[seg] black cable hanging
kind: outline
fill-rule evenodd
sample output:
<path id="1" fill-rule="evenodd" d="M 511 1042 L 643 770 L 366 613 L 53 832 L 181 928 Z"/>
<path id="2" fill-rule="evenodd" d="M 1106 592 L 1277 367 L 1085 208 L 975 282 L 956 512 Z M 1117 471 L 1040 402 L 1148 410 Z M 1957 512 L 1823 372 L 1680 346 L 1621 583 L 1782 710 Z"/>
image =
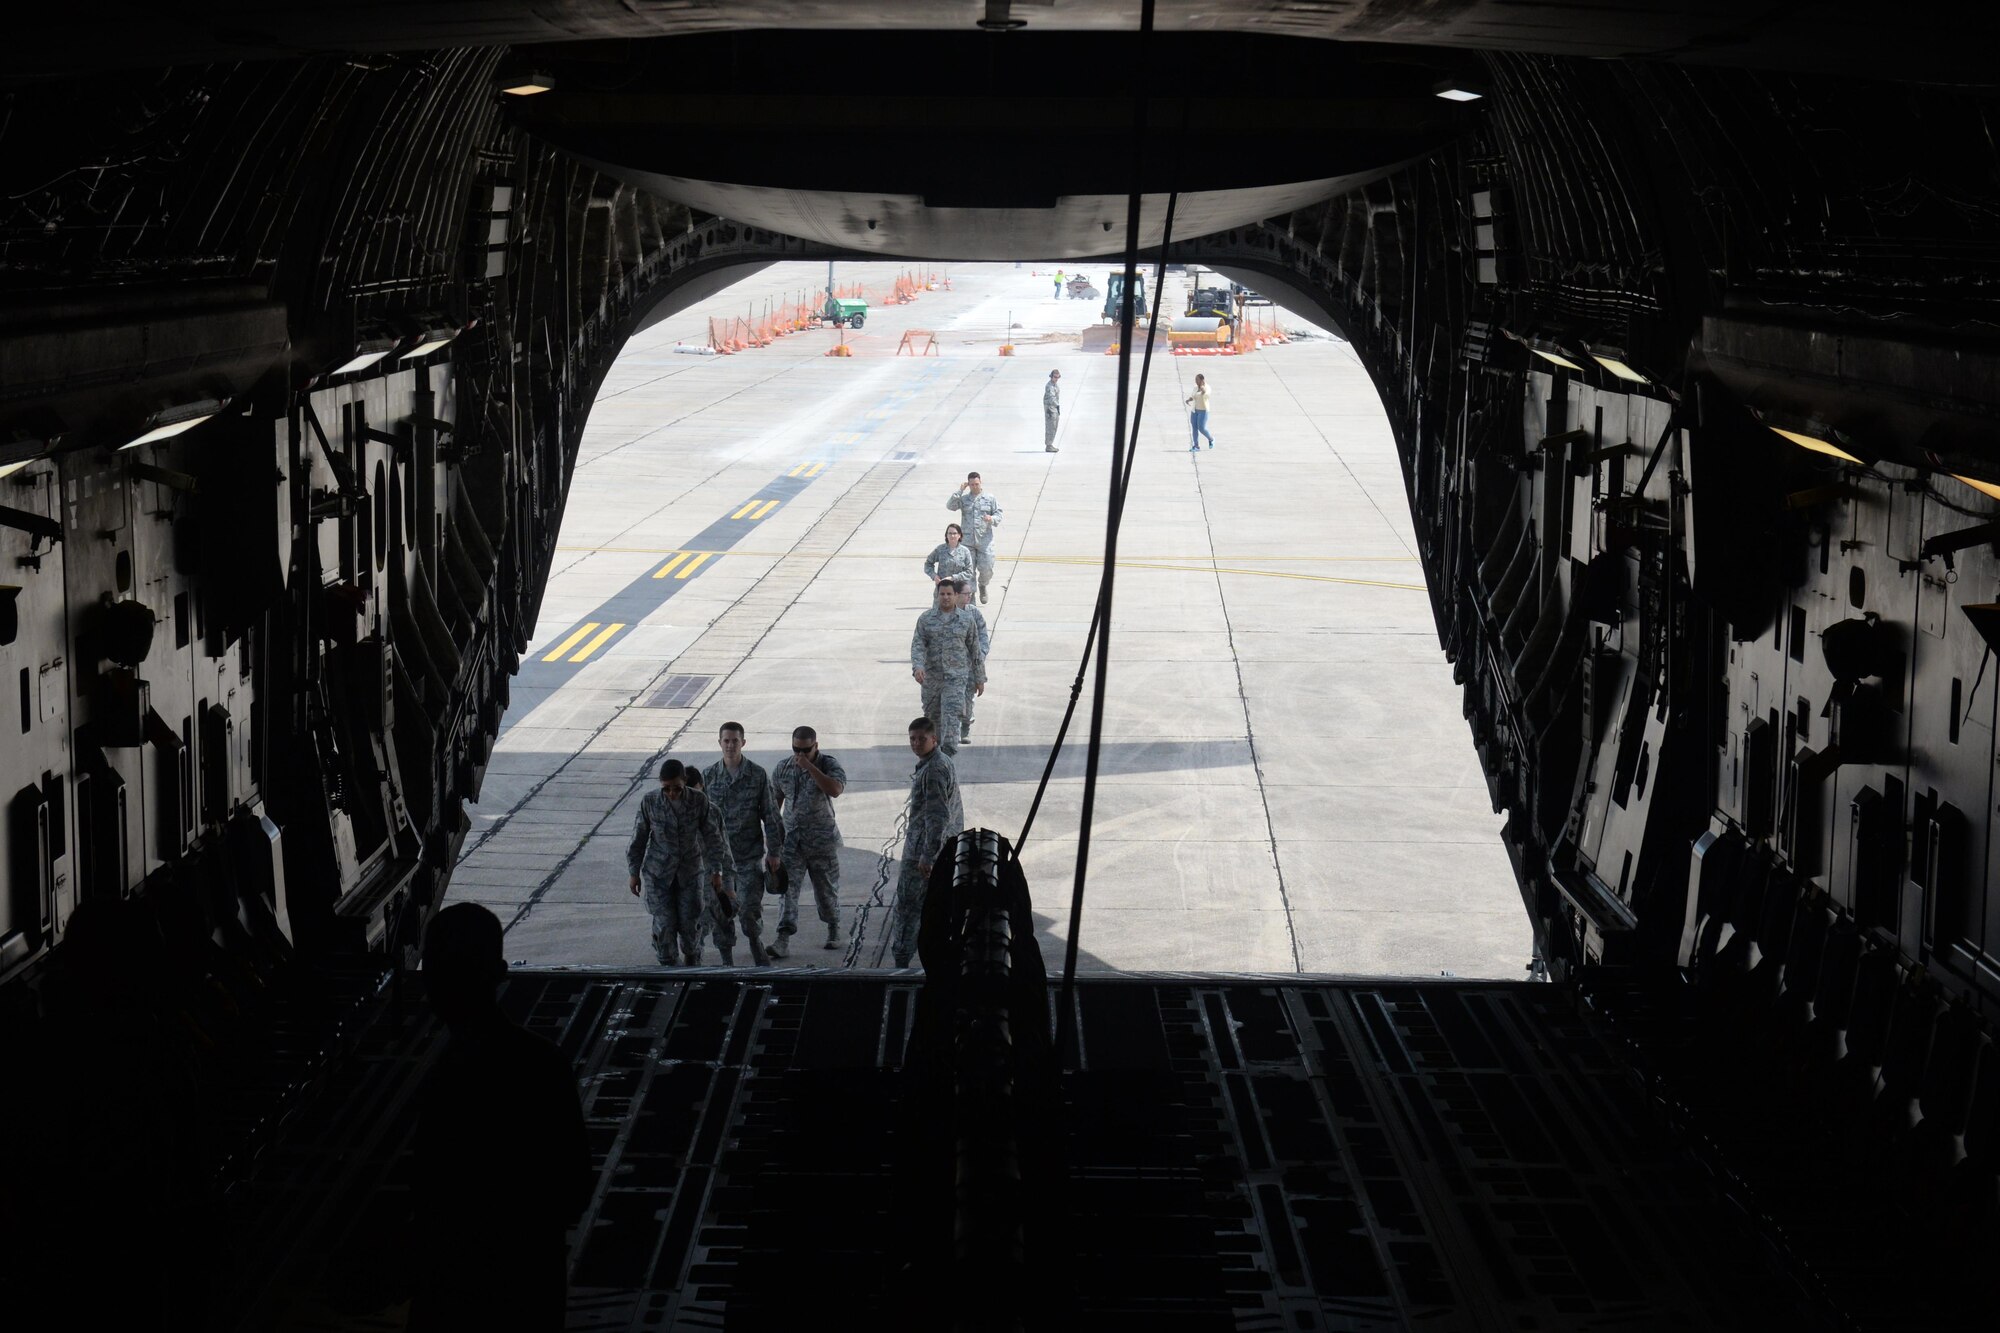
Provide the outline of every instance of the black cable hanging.
<path id="1" fill-rule="evenodd" d="M 1149 379 L 1151 358 L 1159 317 L 1159 293 L 1164 279 L 1165 255 L 1171 239 L 1178 192 L 1169 193 L 1162 236 L 1160 258 L 1156 266 L 1153 307 L 1149 319 L 1146 350 L 1142 362 L 1139 392 L 1134 406 L 1131 433 L 1125 448 L 1122 474 L 1115 482 L 1111 505 L 1122 514 L 1136 455 Z M 1070 693 L 1069 700 L 1023 826 L 1013 845 L 1013 858 L 1017 860 L 1031 830 L 1061 752 L 1081 693 L 1105 608 L 1102 584 L 1086 634 L 1086 641 Z"/>
<path id="2" fill-rule="evenodd" d="M 1128 435 L 1129 392 L 1143 183 L 1143 156 L 1147 133 L 1149 100 L 1142 85 L 1137 99 L 1131 189 L 1128 197 L 1117 394 L 1104 557 L 1096 620 L 1097 659 L 1069 927 L 1059 999 L 1056 1044 L 1057 1068 L 1070 1058 L 1075 1036 L 1074 985 L 1105 709 L 1117 549 L 1129 469 L 1128 452 L 1136 446 L 1136 430 Z M 1154 0 L 1144 0 L 1141 19 L 1141 69 L 1154 25 Z M 1156 326 L 1159 303 L 1156 290 L 1146 364 L 1150 365 L 1151 328 Z M 1160 259 L 1163 271 L 1165 251 L 1164 240 Z"/>

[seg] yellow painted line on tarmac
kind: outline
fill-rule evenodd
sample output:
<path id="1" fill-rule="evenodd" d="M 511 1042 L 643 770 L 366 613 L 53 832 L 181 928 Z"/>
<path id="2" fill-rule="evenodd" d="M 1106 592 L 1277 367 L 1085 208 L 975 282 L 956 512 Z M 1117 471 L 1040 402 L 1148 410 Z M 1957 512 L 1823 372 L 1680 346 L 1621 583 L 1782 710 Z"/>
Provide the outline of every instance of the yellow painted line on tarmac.
<path id="1" fill-rule="evenodd" d="M 586 660 L 618 632 L 625 627 L 623 622 L 608 624 L 581 649 L 568 659 L 571 663 L 579 663 Z"/>
<path id="2" fill-rule="evenodd" d="M 664 579 L 692 553 L 682 550 L 651 575 L 655 579 Z"/>
<path id="3" fill-rule="evenodd" d="M 774 499 L 764 502 L 750 517 L 752 521 L 758 521 L 766 517 L 780 504 L 779 500 Z"/>
<path id="4" fill-rule="evenodd" d="M 1220 562 L 1234 560 L 1259 560 L 1274 563 L 1361 563 L 1372 564 L 1417 563 L 1413 556 L 1272 557 L 1247 556 L 1217 556 L 1212 563 L 1197 564 L 1181 563 L 1186 557 L 1130 557 L 1116 563 L 1120 570 L 1213 573 L 1386 588 L 1395 590 L 1426 591 L 1425 584 L 1311 574 L 1282 570 L 1247 568 Z M 1081 556 L 1003 556 L 1003 563 L 1060 565 L 1083 568 L 1101 568 L 1101 558 Z M 883 560 L 900 562 L 914 558 L 910 554 L 841 552 L 814 554 L 812 558 L 827 560 Z M 664 554 L 672 548 L 558 547 L 558 551 L 604 553 Z M 758 558 L 781 559 L 800 554 L 795 551 L 764 551 L 732 549 L 730 554 Z M 673 576 L 684 579 L 715 553 L 702 553 Z M 755 518 L 761 518 L 780 502 L 767 500 Z M 653 577 L 664 577 L 678 563 L 677 559 Z"/>
<path id="5" fill-rule="evenodd" d="M 688 578 L 707 561 L 713 558 L 716 553 L 712 552 L 703 552 L 696 555 L 695 559 L 689 563 L 675 575 L 676 580 L 684 580 Z"/>
<path id="6" fill-rule="evenodd" d="M 807 478 L 816 477 L 826 465 L 824 462 L 814 462 L 804 474 Z"/>
<path id="7" fill-rule="evenodd" d="M 801 474 L 809 464 L 801 463 L 789 472 L 786 476 L 795 478 L 801 475 Z"/>
<path id="8" fill-rule="evenodd" d="M 752 499 L 732 514 L 730 519 L 735 520 L 744 518 L 748 513 L 758 505 L 759 501 L 755 499 Z"/>
<path id="9" fill-rule="evenodd" d="M 579 628 L 555 647 L 543 656 L 542 660 L 546 662 L 557 661 L 587 635 L 599 628 L 599 622 L 588 622 Z"/>

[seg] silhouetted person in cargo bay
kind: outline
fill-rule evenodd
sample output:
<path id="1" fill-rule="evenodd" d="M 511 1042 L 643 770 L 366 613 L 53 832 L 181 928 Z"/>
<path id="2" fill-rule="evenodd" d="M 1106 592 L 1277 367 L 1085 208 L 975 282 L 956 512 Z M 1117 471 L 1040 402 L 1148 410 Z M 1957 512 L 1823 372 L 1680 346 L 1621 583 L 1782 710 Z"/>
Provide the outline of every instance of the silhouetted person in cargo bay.
<path id="1" fill-rule="evenodd" d="M 495 993 L 506 972 L 500 921 L 482 905 L 463 903 L 444 908 L 431 923 L 423 949 L 423 973 L 431 1005 L 451 1030 L 448 1044 L 423 1085 L 415 1147 L 414 1184 L 419 1272 L 409 1328 L 413 1330 L 560 1330 L 565 1322 L 567 1263 L 565 1233 L 589 1201 L 594 1182 L 574 1070 L 555 1045 L 518 1027 L 500 1012 Z"/>

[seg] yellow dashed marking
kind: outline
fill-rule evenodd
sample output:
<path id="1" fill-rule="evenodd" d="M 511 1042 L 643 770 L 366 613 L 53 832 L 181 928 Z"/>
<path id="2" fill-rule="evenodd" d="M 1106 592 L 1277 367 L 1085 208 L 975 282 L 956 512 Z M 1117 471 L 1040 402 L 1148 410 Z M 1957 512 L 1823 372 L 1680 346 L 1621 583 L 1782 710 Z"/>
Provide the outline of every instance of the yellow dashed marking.
<path id="1" fill-rule="evenodd" d="M 572 656 L 568 660 L 573 663 L 579 663 L 585 661 L 619 631 L 625 627 L 623 623 L 611 623 L 603 628 L 600 632 Z"/>
<path id="2" fill-rule="evenodd" d="M 1245 568 L 1221 563 L 1232 559 L 1273 563 L 1352 563 L 1375 564 L 1417 563 L 1414 557 L 1397 555 L 1297 557 L 1260 556 L 1217 556 L 1202 564 L 1179 563 L 1174 557 L 1136 557 L 1119 560 L 1118 569 L 1211 573 L 1387 588 L 1396 590 L 1425 591 L 1424 584 L 1318 575 L 1274 569 Z M 1102 559 L 1082 556 L 1018 556 L 1001 558 L 1007 563 L 1053 565 L 1100 568 Z M 908 560 L 909 554 L 837 552 L 814 557 L 827 560 Z M 579 547 L 556 547 L 565 552 L 660 554 L 667 548 Z M 798 553 L 782 551 L 732 550 L 733 555 L 779 559 Z M 678 577 L 686 577 L 695 566 L 680 569 Z M 714 554 L 701 554 L 696 564 Z M 778 502 L 763 502 L 774 507 Z M 677 560 L 668 564 L 670 571 Z"/>
<path id="3" fill-rule="evenodd" d="M 801 463 L 789 472 L 786 476 L 796 478 L 800 475 L 809 464 Z"/>
<path id="4" fill-rule="evenodd" d="M 750 516 L 752 521 L 761 520 L 779 505 L 780 501 L 774 499 L 766 501 Z"/>
<path id="5" fill-rule="evenodd" d="M 680 564 L 686 559 L 690 552 L 683 551 L 676 554 L 651 576 L 655 579 L 664 579 Z"/>
<path id="6" fill-rule="evenodd" d="M 753 499 L 741 507 L 730 516 L 734 520 L 742 519 L 759 504 L 759 500 Z"/>
<path id="7" fill-rule="evenodd" d="M 551 662 L 558 660 L 588 634 L 599 628 L 599 622 L 587 622 L 542 657 L 542 661 Z"/>
<path id="8" fill-rule="evenodd" d="M 676 580 L 684 580 L 694 574 L 699 567 L 713 557 L 715 553 L 711 552 L 703 552 L 696 555 L 695 559 L 690 562 L 675 575 Z"/>
<path id="9" fill-rule="evenodd" d="M 827 465 L 823 462 L 816 462 L 803 474 L 808 478 L 816 476 Z"/>

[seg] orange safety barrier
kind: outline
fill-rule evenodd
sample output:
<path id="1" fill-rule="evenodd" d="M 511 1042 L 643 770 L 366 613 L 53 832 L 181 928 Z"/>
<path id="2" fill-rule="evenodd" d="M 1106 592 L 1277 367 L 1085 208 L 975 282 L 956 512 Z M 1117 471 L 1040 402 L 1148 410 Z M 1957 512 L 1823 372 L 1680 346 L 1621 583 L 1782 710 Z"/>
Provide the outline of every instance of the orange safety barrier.
<path id="1" fill-rule="evenodd" d="M 819 308 L 802 293 L 797 298 L 767 301 L 763 313 L 734 317 L 709 317 L 709 346 L 718 353 L 729 354 L 749 348 L 767 346 L 778 339 L 819 325 Z"/>
<path id="2" fill-rule="evenodd" d="M 905 331 L 896 353 L 900 356 L 906 352 L 914 356 L 939 355 L 933 330 L 911 329 Z"/>
<path id="3" fill-rule="evenodd" d="M 1246 353 L 1266 345 L 1289 342 L 1288 338 L 1278 323 L 1275 310 L 1266 308 L 1257 311 L 1245 310 L 1234 331 L 1235 350 L 1239 353 Z"/>
<path id="4" fill-rule="evenodd" d="M 768 345 L 790 334 L 823 326 L 822 311 L 828 292 L 798 292 L 795 297 L 766 299 L 762 314 L 753 309 L 744 316 L 710 317 L 708 345 L 717 353 L 727 354 Z M 916 301 L 923 290 L 951 287 L 948 276 L 926 270 L 914 273 L 906 269 L 885 286 L 852 282 L 833 286 L 830 295 L 839 299 L 867 301 L 871 306 L 903 305 Z M 850 355 L 843 350 L 829 355 Z"/>

